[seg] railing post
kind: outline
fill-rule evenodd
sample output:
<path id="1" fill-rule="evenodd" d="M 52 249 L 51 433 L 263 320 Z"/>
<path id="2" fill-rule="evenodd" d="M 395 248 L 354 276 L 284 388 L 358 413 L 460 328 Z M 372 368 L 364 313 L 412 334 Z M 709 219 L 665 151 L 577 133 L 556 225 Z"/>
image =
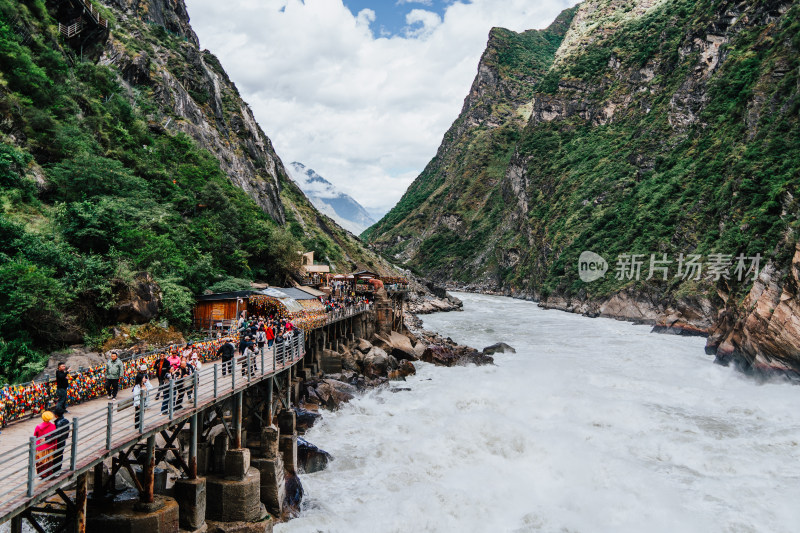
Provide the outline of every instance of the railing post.
<path id="1" fill-rule="evenodd" d="M 106 449 L 109 450 L 111 449 L 112 432 L 113 420 L 113 410 L 114 406 L 113 402 L 108 402 L 107 407 L 107 416 L 106 439 Z"/>
<path id="2" fill-rule="evenodd" d="M 236 356 L 234 356 L 231 360 L 231 374 L 232 386 L 232 390 L 235 390 L 236 386 Z"/>
<path id="3" fill-rule="evenodd" d="M 74 471 L 76 469 L 77 453 L 78 439 L 79 419 L 75 417 L 72 424 L 72 438 L 70 456 L 70 470 Z"/>
<path id="4" fill-rule="evenodd" d="M 214 366 L 213 387 L 214 399 L 216 399 L 218 395 L 218 363 L 215 363 Z"/>
<path id="5" fill-rule="evenodd" d="M 175 390 L 175 380 L 171 378 L 170 382 L 169 391 L 170 396 L 169 399 L 169 418 L 171 422 L 174 417 Z"/>
<path id="6" fill-rule="evenodd" d="M 262 347 L 260 351 L 261 351 L 261 375 L 263 376 L 265 372 L 265 347 Z"/>
<path id="7" fill-rule="evenodd" d="M 146 393 L 144 389 L 141 389 L 140 392 L 139 417 L 138 429 L 140 434 L 144 434 L 144 421 L 146 409 Z"/>
<path id="8" fill-rule="evenodd" d="M 193 374 L 193 405 L 195 409 L 198 405 L 199 379 L 198 373 L 196 370 Z"/>
<path id="9" fill-rule="evenodd" d="M 197 479 L 197 452 L 198 430 L 198 413 L 196 412 L 191 416 L 190 423 L 190 429 L 191 435 L 189 453 L 189 479 Z"/>
<path id="10" fill-rule="evenodd" d="M 27 494 L 29 498 L 33 496 L 35 476 L 36 474 L 35 469 L 36 457 L 36 438 L 32 436 L 29 439 L 29 452 L 28 469 L 28 473 Z"/>

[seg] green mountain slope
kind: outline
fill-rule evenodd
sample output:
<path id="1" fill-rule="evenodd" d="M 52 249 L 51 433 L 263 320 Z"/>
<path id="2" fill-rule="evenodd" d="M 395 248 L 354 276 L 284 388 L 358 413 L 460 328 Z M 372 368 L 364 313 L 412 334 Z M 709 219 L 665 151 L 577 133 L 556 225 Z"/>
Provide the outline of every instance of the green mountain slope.
<path id="1" fill-rule="evenodd" d="M 523 59 L 512 70 L 499 68 L 494 50 L 504 43 L 501 32 L 493 31 L 470 96 L 436 156 L 391 213 L 364 234 L 373 245 L 424 274 L 456 284 L 538 298 L 545 306 L 642 320 L 706 331 L 717 328 L 723 308 L 734 330 L 753 277 L 718 279 L 704 274 L 698 280 L 676 277 L 678 254 L 763 256 L 761 267 L 768 263 L 778 284 L 787 278 L 796 239 L 800 166 L 800 73 L 800 7 L 797 2 L 764 1 L 750 2 L 662 0 L 637 2 L 588 0 L 579 5 L 547 72 Z M 730 348 L 751 361 L 760 354 L 768 366 L 775 357 L 800 368 L 800 336 L 796 345 L 761 353 L 757 342 Z M 587 249 L 603 255 L 611 272 L 589 284 L 579 278 L 578 258 Z M 531 110 L 524 128 L 507 118 L 484 119 L 471 96 L 490 93 L 492 110 Z M 641 279 L 614 276 L 619 254 L 642 254 L 643 262 Z M 669 279 L 646 279 L 651 254 L 672 259 Z M 524 72 L 532 86 L 524 100 L 503 89 L 508 79 L 519 80 Z"/>
<path id="2" fill-rule="evenodd" d="M 120 321 L 165 320 L 181 329 L 189 326 L 193 295 L 211 287 L 228 288 L 256 279 L 283 285 L 296 272 L 300 250 L 313 250 L 343 270 L 355 265 L 385 270 L 389 267 L 361 246 L 357 240 L 316 211 L 288 177 L 279 158 L 215 56 L 199 49 L 183 1 L 151 0 L 116 0 L 94 6 L 109 23 L 108 29 L 90 22 L 73 38 L 64 33 L 78 15 L 90 20 L 80 1 L 0 0 L 0 334 L 0 378 L 19 379 L 36 373 L 46 351 L 74 343 L 102 339 L 105 328 Z M 132 309 L 130 296 L 142 292 L 137 302 L 150 301 L 152 309 Z"/>

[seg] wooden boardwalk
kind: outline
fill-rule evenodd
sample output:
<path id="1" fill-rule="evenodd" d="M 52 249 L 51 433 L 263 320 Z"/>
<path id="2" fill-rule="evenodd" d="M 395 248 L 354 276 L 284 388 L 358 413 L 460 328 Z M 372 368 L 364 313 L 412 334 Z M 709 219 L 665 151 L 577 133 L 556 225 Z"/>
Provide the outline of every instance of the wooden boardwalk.
<path id="1" fill-rule="evenodd" d="M 298 329 L 296 334 L 279 348 L 265 349 L 247 362 L 241 357 L 234 358 L 234 369 L 224 369 L 221 362 L 205 363 L 200 371 L 180 380 L 170 382 L 170 386 L 161 390 L 162 399 L 155 400 L 158 386 L 149 392 L 141 419 L 137 426 L 132 396 L 111 402 L 99 398 L 70 408 L 70 424 L 63 455 L 63 460 L 60 472 L 45 472 L 44 478 L 35 472 L 35 443 L 33 429 L 40 419 L 17 423 L 3 430 L 0 440 L 0 477 L 3 481 L 0 491 L 0 524 L 45 500 L 99 463 L 125 449 L 182 422 L 245 389 L 290 371 L 305 355 L 305 333 Z M 364 313 L 369 307 L 358 306 L 329 314 L 325 326 Z M 170 392 L 182 398 L 182 406 L 163 401 Z M 132 392 L 128 389 L 119 393 L 123 396 Z M 243 372 L 247 366 L 252 372 Z"/>

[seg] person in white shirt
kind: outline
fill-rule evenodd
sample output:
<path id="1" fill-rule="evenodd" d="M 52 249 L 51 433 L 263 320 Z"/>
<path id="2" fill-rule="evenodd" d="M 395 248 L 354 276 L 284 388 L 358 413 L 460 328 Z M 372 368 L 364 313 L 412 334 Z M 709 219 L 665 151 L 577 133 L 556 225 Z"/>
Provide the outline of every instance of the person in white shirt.
<path id="1" fill-rule="evenodd" d="M 133 396 L 133 404 L 135 411 L 135 427 L 139 428 L 142 409 L 147 407 L 149 402 L 149 391 L 153 388 L 149 381 L 146 373 L 141 373 L 136 375 L 135 384 L 132 392 Z M 144 389 L 144 406 L 141 405 L 141 393 Z M 146 365 L 142 365 L 146 369 Z"/>

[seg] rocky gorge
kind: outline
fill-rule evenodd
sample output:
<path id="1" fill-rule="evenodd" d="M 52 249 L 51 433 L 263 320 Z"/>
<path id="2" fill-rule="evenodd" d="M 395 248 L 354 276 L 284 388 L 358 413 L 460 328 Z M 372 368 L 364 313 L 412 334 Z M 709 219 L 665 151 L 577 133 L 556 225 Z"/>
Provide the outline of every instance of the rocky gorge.
<path id="1" fill-rule="evenodd" d="M 362 235 L 372 246 L 404 265 L 448 288 L 532 299 L 542 307 L 651 324 L 657 332 L 709 336 L 707 350 L 748 370 L 800 371 L 793 258 L 797 240 L 799 134 L 800 76 L 797 2 L 775 0 L 761 3 L 660 1 L 606 2 L 588 0 L 562 13 L 548 28 L 517 33 L 494 28 L 461 113 L 444 137 L 437 153 L 392 211 Z M 692 254 L 701 257 L 705 268 L 716 253 L 729 259 L 729 273 L 686 277 L 678 261 Z M 585 250 L 601 254 L 608 270 L 601 278 L 587 283 L 579 277 L 579 258 Z M 759 269 L 744 278 L 732 275 L 737 257 L 760 258 Z M 620 263 L 636 254 L 642 259 L 640 274 L 626 273 Z M 653 276 L 651 261 L 665 260 L 670 272 Z"/>

